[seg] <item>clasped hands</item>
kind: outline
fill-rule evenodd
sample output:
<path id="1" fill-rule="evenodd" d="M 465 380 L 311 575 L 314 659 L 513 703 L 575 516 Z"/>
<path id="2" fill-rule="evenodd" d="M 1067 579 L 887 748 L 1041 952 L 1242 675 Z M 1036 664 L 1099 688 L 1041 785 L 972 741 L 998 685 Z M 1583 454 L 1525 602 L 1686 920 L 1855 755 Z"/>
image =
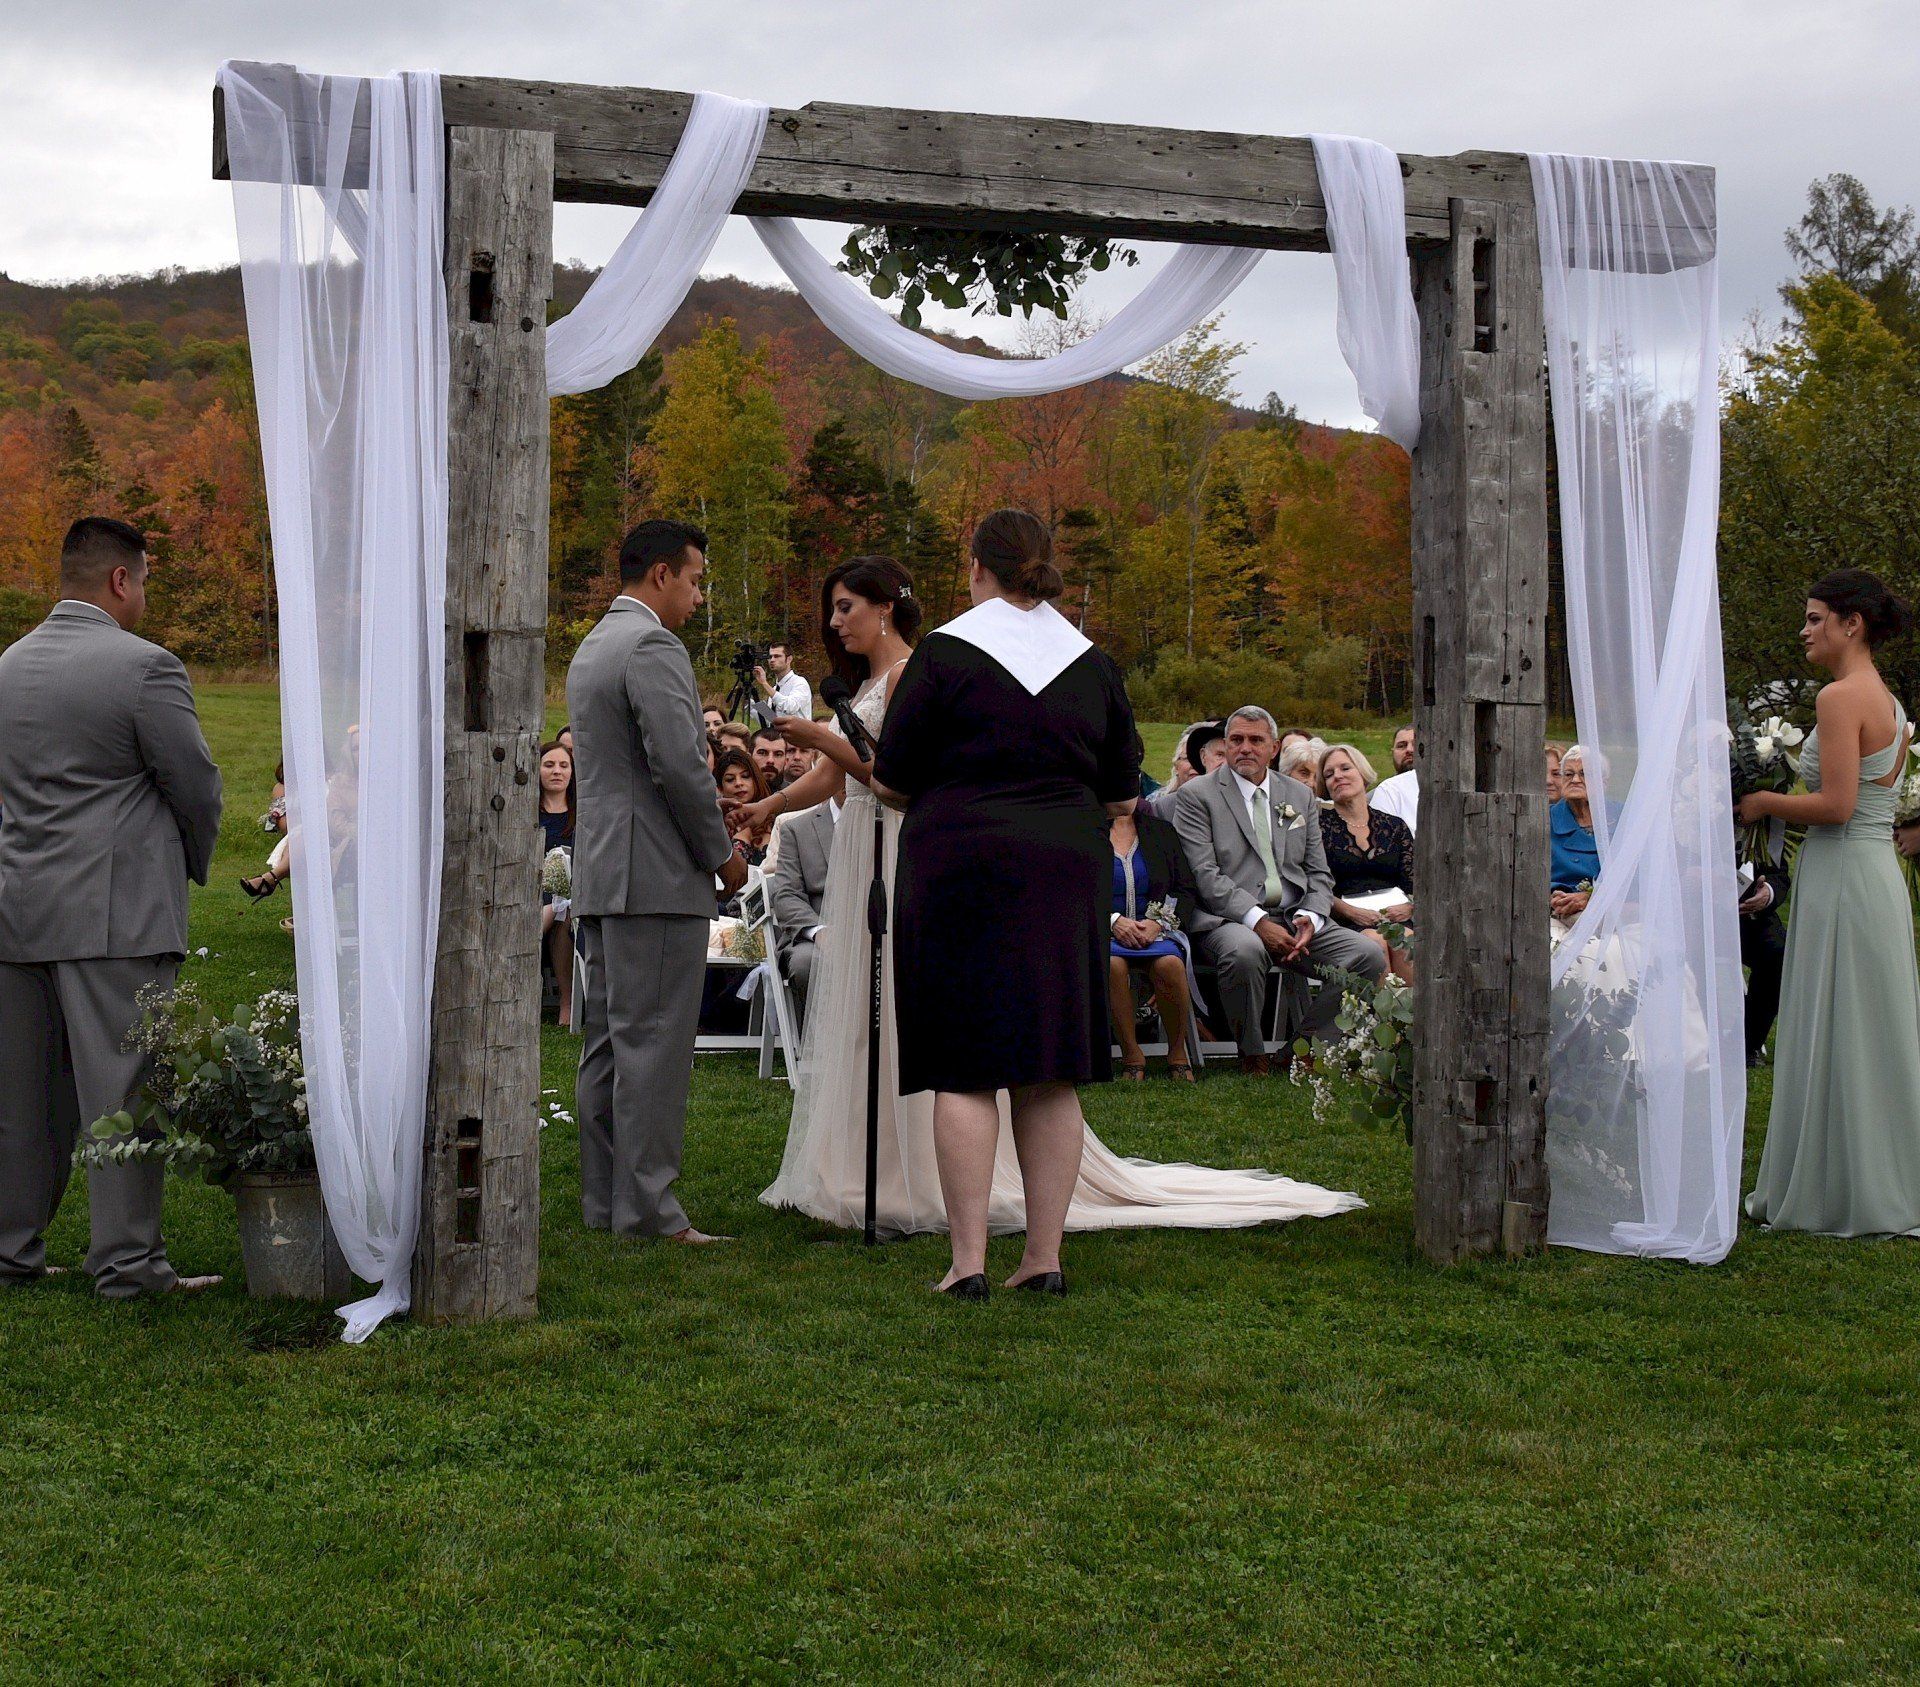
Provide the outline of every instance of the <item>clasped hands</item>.
<path id="1" fill-rule="evenodd" d="M 1112 922 L 1111 935 L 1123 948 L 1143 950 L 1166 935 L 1165 930 L 1157 921 L 1146 919 L 1131 919 L 1123 917 Z"/>
<path id="2" fill-rule="evenodd" d="M 1312 920 L 1303 915 L 1296 915 L 1291 928 L 1270 917 L 1263 917 L 1253 929 L 1273 959 L 1283 963 L 1298 959 L 1307 951 L 1316 930 Z"/>

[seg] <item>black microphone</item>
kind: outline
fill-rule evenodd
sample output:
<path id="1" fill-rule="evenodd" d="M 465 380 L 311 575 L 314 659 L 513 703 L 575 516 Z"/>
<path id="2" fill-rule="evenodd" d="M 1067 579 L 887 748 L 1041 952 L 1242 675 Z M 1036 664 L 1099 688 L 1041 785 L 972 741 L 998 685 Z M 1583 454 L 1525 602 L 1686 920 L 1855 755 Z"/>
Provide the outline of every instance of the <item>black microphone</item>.
<path id="1" fill-rule="evenodd" d="M 845 680 L 836 675 L 826 679 L 821 686 L 821 698 L 832 710 L 849 742 L 862 761 L 871 763 L 876 747 L 870 734 L 852 710 L 852 690 Z"/>

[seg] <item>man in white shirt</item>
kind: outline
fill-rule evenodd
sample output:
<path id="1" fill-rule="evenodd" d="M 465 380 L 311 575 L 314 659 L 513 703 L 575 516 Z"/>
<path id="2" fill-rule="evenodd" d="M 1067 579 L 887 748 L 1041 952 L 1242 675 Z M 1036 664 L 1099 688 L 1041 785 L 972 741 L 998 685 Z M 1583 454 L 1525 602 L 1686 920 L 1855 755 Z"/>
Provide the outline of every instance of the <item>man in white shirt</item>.
<path id="1" fill-rule="evenodd" d="M 754 684 L 757 695 L 751 710 L 762 725 L 771 725 L 777 716 L 812 718 L 813 703 L 810 684 L 792 667 L 791 647 L 784 640 L 772 640 L 768 646 L 768 667 L 754 669 Z"/>
<path id="2" fill-rule="evenodd" d="M 1329 970 L 1351 971 L 1375 979 L 1385 968 L 1385 954 L 1376 943 L 1329 922 L 1333 883 L 1324 856 L 1317 801 L 1308 786 L 1272 771 L 1278 728 L 1266 710 L 1250 705 L 1234 712 L 1226 722 L 1227 765 L 1181 786 L 1172 817 L 1196 877 L 1200 902 L 1193 924 L 1193 942 L 1217 972 L 1223 1006 L 1239 1046 L 1242 1070 L 1261 1074 L 1270 1068 L 1261 1024 L 1269 973 L 1276 967 L 1311 976 Z M 1325 1037 L 1338 1011 L 1342 991 L 1332 983 L 1321 988 L 1300 1029 L 1312 1038 Z"/>
<path id="3" fill-rule="evenodd" d="M 1395 733 L 1392 754 L 1398 772 L 1378 784 L 1368 798 L 1368 805 L 1375 811 L 1392 815 L 1402 820 L 1413 834 L 1418 832 L 1419 786 L 1416 766 L 1417 746 L 1415 730 L 1411 725 L 1402 727 Z"/>

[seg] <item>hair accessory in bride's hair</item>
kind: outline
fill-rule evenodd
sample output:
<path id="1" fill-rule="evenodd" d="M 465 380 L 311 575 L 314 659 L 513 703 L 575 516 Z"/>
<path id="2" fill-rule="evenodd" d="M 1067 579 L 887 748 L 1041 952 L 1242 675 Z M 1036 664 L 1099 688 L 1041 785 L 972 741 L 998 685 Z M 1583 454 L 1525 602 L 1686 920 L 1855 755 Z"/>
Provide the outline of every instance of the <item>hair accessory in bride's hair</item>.
<path id="1" fill-rule="evenodd" d="M 898 596 L 903 599 L 912 599 L 913 595 L 911 585 L 900 585 Z"/>

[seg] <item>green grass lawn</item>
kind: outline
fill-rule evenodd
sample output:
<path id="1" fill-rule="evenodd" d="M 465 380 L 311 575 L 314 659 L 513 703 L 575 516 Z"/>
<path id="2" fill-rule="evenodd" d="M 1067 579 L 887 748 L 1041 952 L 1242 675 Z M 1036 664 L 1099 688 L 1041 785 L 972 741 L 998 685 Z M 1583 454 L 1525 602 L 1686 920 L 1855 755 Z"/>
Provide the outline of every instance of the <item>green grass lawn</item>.
<path id="1" fill-rule="evenodd" d="M 578 1226 L 576 1146 L 562 1126 L 544 1139 L 544 1277 L 538 1322 L 452 1330 L 398 1326 L 348 1350 L 324 1310 L 247 1300 L 227 1198 L 181 1185 L 166 1214 L 176 1261 L 233 1278 L 215 1294 L 182 1303 L 99 1305 L 78 1276 L 0 1295 L 0 1680 L 518 1679 L 1837 1680 L 1920 1671 L 1914 1592 L 1919 1531 L 1913 1246 L 1748 1235 L 1713 1271 L 1557 1252 L 1532 1263 L 1433 1271 L 1411 1255 L 1408 1152 L 1395 1136 L 1315 1121 L 1290 1085 L 1222 1074 L 1190 1092 L 1159 1082 L 1089 1094 L 1094 1125 L 1122 1151 L 1282 1170 L 1366 1195 L 1365 1212 L 1256 1232 L 1111 1234 L 1069 1240 L 1070 1299 L 953 1307 L 926 1294 L 945 1257 L 932 1237 L 868 1252 L 755 1200 L 777 1164 L 789 1093 L 734 1056 L 702 1063 L 690 1121 L 684 1194 L 696 1220 L 741 1238 L 721 1251 L 619 1243 Z M 290 977 L 289 941 L 233 885 L 263 851 L 254 822 L 276 752 L 270 692 L 209 688 L 203 713 L 228 777 L 230 818 L 214 885 L 196 898 L 197 974 L 218 1003 Z M 56 1223 L 54 1257 L 76 1264 L 84 1248 L 84 1197 L 76 1189 Z M 545 1084 L 570 1097 L 571 1039 L 547 1032 Z M 1754 1094 L 1752 1164 L 1767 1093 Z"/>

